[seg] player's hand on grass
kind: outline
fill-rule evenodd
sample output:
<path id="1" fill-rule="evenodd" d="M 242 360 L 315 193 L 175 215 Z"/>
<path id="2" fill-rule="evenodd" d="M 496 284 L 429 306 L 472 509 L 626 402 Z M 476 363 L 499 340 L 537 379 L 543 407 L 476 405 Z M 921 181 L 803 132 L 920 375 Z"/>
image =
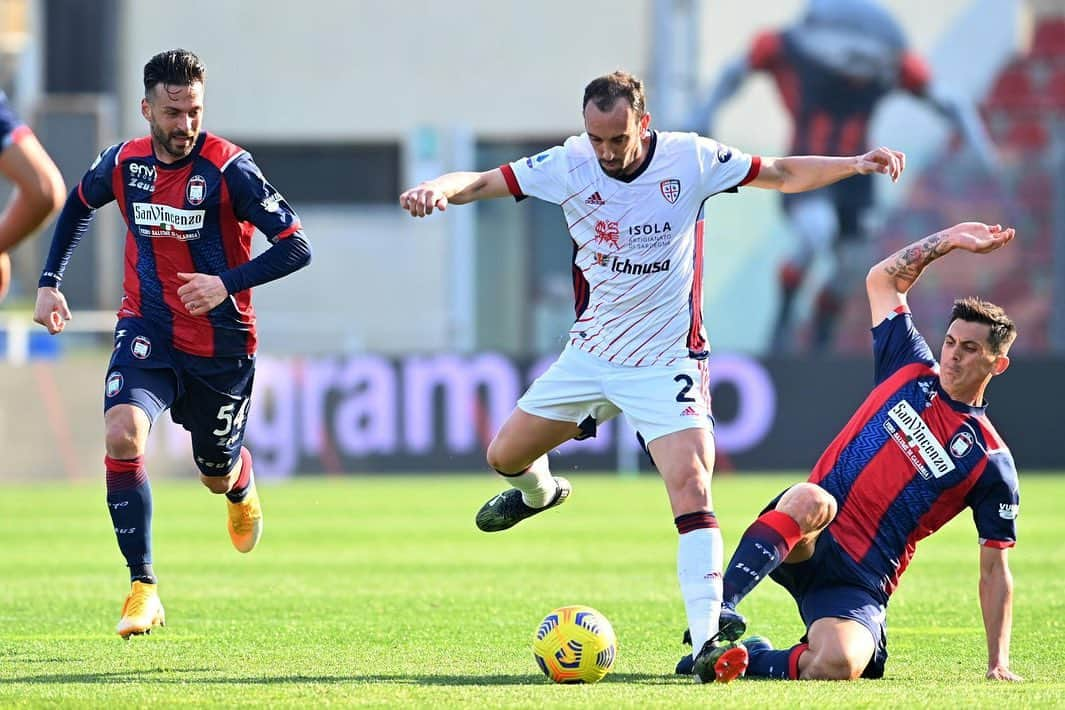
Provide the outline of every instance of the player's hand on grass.
<path id="1" fill-rule="evenodd" d="M 995 680 L 1015 682 L 1023 682 L 1023 678 L 1015 674 L 1006 667 L 1002 666 L 993 666 L 987 671 L 986 678 L 990 680 Z"/>
<path id="2" fill-rule="evenodd" d="M 980 254 L 992 252 L 1004 246 L 1015 238 L 1015 228 L 1004 228 L 1000 225 L 989 225 L 978 222 L 967 222 L 955 225 L 947 230 L 947 238 L 952 247 Z"/>
<path id="3" fill-rule="evenodd" d="M 219 276 L 199 273 L 184 273 L 180 272 L 176 275 L 186 282 L 178 288 L 177 293 L 183 305 L 190 315 L 197 316 L 204 315 L 223 302 L 229 295 L 224 284 Z"/>
<path id="4" fill-rule="evenodd" d="M 443 191 L 439 189 L 429 182 L 423 182 L 417 186 L 407 190 L 400 195 L 400 206 L 414 217 L 424 217 L 432 213 L 434 208 L 444 212 L 448 204 L 448 199 Z"/>
<path id="5" fill-rule="evenodd" d="M 50 334 L 54 335 L 60 333 L 64 330 L 66 322 L 71 320 L 72 316 L 64 296 L 57 288 L 49 287 L 40 287 L 38 291 L 34 312 L 33 320 L 47 329 Z"/>
<path id="6" fill-rule="evenodd" d="M 890 176 L 893 182 L 897 182 L 905 168 L 905 153 L 885 147 L 880 147 L 858 157 L 857 168 L 858 174 L 865 175 L 876 173 L 886 174 Z"/>

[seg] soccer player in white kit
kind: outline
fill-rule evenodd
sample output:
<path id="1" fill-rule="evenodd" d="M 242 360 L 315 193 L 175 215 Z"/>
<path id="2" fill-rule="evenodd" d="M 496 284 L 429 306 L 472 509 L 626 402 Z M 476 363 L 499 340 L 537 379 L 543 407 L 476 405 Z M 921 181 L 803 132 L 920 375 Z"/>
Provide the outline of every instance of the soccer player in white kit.
<path id="1" fill-rule="evenodd" d="M 709 349 L 701 312 L 705 199 L 746 185 L 789 192 L 812 190 L 856 174 L 885 173 L 896 181 L 904 168 L 904 154 L 883 147 L 855 157 L 756 157 L 692 133 L 652 131 L 641 80 L 620 71 L 595 79 L 586 87 L 582 106 L 586 132 L 539 154 L 488 171 L 448 173 L 403 192 L 399 204 L 415 218 L 479 199 L 532 196 L 561 205 L 575 246 L 577 316 L 561 356 L 526 392 L 487 449 L 487 463 L 513 487 L 488 501 L 477 515 L 477 527 L 488 532 L 507 529 L 523 519 L 564 502 L 572 489 L 568 480 L 550 474 L 547 453 L 568 440 L 594 435 L 595 425 L 623 413 L 643 441 L 665 483 L 679 536 L 678 575 L 695 653 L 694 672 L 698 680 L 728 682 L 746 669 L 747 652 L 740 644 L 709 657 L 720 644 L 733 644 L 745 630 L 745 621 L 736 613 L 721 614 L 723 545 L 712 505 L 710 483 L 715 454 L 707 364 Z"/>

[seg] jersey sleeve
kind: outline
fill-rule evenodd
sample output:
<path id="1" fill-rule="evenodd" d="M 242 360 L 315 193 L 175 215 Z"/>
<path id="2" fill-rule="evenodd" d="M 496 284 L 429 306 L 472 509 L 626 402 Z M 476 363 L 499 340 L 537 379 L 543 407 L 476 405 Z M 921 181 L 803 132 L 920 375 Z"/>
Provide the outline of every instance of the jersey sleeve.
<path id="1" fill-rule="evenodd" d="M 114 172 L 117 168 L 118 162 L 118 155 L 124 144 L 120 143 L 107 148 L 99 154 L 79 183 L 76 189 L 79 197 L 86 207 L 93 210 L 98 209 L 109 203 L 115 199 L 113 183 Z"/>
<path id="2" fill-rule="evenodd" d="M 230 193 L 235 216 L 241 221 L 249 222 L 265 235 L 270 242 L 274 243 L 295 233 L 301 229 L 299 218 L 282 196 L 267 180 L 250 155 L 246 151 L 233 160 L 222 173 Z"/>
<path id="3" fill-rule="evenodd" d="M 917 95 L 922 95 L 926 92 L 931 79 L 931 70 L 926 61 L 918 55 L 912 52 L 906 52 L 902 57 L 899 67 L 899 86 L 904 90 Z"/>
<path id="4" fill-rule="evenodd" d="M 563 146 L 556 146 L 535 155 L 523 158 L 500 167 L 512 195 L 519 200 L 527 196 L 534 197 L 555 204 L 560 204 L 571 194 L 568 188 L 569 162 L 567 158 L 567 149 Z"/>
<path id="5" fill-rule="evenodd" d="M 750 46 L 747 56 L 748 62 L 751 68 L 757 70 L 768 70 L 780 59 L 782 39 L 780 33 L 773 31 L 763 31 L 756 35 Z"/>
<path id="6" fill-rule="evenodd" d="M 722 192 L 734 192 L 756 178 L 760 170 L 761 164 L 760 156 L 752 156 L 703 136 L 695 136 L 698 155 L 701 187 L 704 193 L 708 196 Z"/>
<path id="7" fill-rule="evenodd" d="M 926 341 L 916 328 L 908 309 L 901 307 L 887 316 L 882 322 L 872 329 L 875 366 L 875 381 L 878 385 L 899 369 L 913 363 L 922 363 L 931 367 L 935 367 L 935 358 Z"/>
<path id="8" fill-rule="evenodd" d="M 988 462 L 982 475 L 966 497 L 966 502 L 971 508 L 981 545 L 998 548 L 1013 547 L 1016 541 L 1016 519 L 1019 513 L 1019 490 L 1017 474 L 1012 456 L 1008 450 L 988 451 Z"/>
<path id="9" fill-rule="evenodd" d="M 20 121 L 12 108 L 5 94 L 0 90 L 0 153 L 11 145 L 17 142 L 23 137 L 31 133 L 30 128 Z"/>

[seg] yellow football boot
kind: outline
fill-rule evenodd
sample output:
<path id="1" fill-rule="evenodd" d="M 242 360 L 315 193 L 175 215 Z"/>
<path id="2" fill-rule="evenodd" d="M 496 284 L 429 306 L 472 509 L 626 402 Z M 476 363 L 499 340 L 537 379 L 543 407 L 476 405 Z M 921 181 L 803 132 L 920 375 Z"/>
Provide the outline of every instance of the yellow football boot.
<path id="1" fill-rule="evenodd" d="M 127 639 L 132 635 L 149 634 L 155 626 L 165 626 L 165 613 L 158 595 L 157 584 L 151 584 L 139 581 L 133 581 L 130 594 L 126 598 L 122 612 L 122 617 L 118 623 L 116 631 L 122 638 Z"/>
<path id="2" fill-rule="evenodd" d="M 244 501 L 235 503 L 227 499 L 228 517 L 228 529 L 232 544 L 240 553 L 247 553 L 254 549 L 262 534 L 263 522 L 263 515 L 260 501 L 252 475 Z"/>

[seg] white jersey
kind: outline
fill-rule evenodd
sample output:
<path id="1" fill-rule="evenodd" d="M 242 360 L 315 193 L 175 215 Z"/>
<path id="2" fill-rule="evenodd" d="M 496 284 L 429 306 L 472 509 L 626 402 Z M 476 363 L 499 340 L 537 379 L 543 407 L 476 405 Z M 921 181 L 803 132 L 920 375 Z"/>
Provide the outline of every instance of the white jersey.
<path id="1" fill-rule="evenodd" d="M 732 191 L 757 177 L 761 160 L 693 133 L 653 132 L 645 162 L 635 173 L 618 180 L 604 174 L 586 133 L 567 139 L 563 145 L 501 167 L 511 193 L 518 198 L 530 196 L 561 205 L 574 244 L 574 285 L 577 317 L 569 335 L 571 345 L 616 364 L 639 366 L 672 363 L 681 358 L 705 356 L 708 348 L 702 320 L 703 214 L 705 199 L 721 191 Z"/>

